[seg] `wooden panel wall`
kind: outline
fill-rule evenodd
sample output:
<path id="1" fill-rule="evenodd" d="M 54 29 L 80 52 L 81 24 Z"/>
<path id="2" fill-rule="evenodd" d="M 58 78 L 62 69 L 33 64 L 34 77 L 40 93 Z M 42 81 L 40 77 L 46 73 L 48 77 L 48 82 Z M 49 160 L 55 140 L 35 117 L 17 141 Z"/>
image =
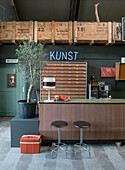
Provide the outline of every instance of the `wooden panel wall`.
<path id="1" fill-rule="evenodd" d="M 80 132 L 79 128 L 74 127 L 73 124 L 74 121 L 80 121 L 78 120 L 88 121 L 91 125 L 91 127 L 87 129 L 84 129 L 84 139 L 89 140 L 114 140 L 125 139 L 125 118 L 124 114 L 125 110 L 125 104 L 72 104 L 69 103 L 65 104 L 41 104 L 39 105 L 40 109 L 39 116 L 39 132 L 42 136 L 43 139 L 48 140 L 57 140 L 57 128 L 51 127 L 51 123 L 54 121 L 59 120 L 63 120 L 68 122 L 68 126 L 64 128 L 61 129 L 62 133 L 61 138 L 64 140 L 79 140 L 80 138 Z"/>
<path id="2" fill-rule="evenodd" d="M 43 89 L 43 78 L 46 77 L 55 77 L 56 81 L 56 88 L 51 90 L 51 98 L 55 95 L 64 95 L 68 97 L 69 96 L 74 99 L 82 99 L 86 98 L 87 92 L 86 93 L 87 75 L 87 63 L 47 63 L 47 65 L 45 69 L 44 69 L 42 73 L 41 84 L 41 99 L 44 99 L 48 97 L 48 91 L 45 89 Z"/>

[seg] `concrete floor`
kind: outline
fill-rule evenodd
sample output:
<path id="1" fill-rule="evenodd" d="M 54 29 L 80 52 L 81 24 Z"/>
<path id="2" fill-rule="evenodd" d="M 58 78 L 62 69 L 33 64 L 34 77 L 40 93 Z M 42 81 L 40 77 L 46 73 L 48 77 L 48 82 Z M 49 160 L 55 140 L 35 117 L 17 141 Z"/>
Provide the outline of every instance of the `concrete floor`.
<path id="1" fill-rule="evenodd" d="M 51 159 L 50 150 L 51 149 L 47 146 L 41 146 L 41 153 L 39 154 L 21 154 L 20 152 L 20 148 L 11 148 L 10 139 L 10 122 L 11 118 L 9 117 L 0 117 L 0 170 L 125 170 L 125 146 L 119 147 L 118 147 L 114 144 L 92 144 L 90 145 L 91 151 L 91 159 L 87 159 L 85 154 L 84 153 L 80 154 L 80 152 L 77 156 L 77 158 L 78 159 L 74 160 L 72 149 L 71 151 L 72 146 L 69 146 L 68 154 L 68 158 L 66 159 L 64 153 L 58 153 L 56 159 Z"/>

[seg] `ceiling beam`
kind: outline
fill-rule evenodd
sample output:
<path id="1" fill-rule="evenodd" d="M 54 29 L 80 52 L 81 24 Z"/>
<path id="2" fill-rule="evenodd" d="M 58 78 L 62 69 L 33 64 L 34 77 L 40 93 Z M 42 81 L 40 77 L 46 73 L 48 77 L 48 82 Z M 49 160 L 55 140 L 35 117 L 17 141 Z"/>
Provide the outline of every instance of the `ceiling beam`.
<path id="1" fill-rule="evenodd" d="M 12 0 L 11 1 L 13 5 L 14 10 L 17 20 L 18 21 L 19 21 L 19 17 L 17 11 L 15 4 L 15 2 L 16 1 Z"/>
<path id="2" fill-rule="evenodd" d="M 72 21 L 76 20 L 77 22 L 79 12 L 80 0 L 70 0 L 70 5 L 69 16 L 69 20 Z"/>
<path id="3" fill-rule="evenodd" d="M 70 4 L 69 15 L 69 21 L 73 21 L 73 6 L 74 0 L 70 0 Z"/>
<path id="4" fill-rule="evenodd" d="M 76 2 L 76 6 L 75 15 L 74 18 L 76 22 L 78 18 L 80 3 L 80 0 L 78 0 Z"/>

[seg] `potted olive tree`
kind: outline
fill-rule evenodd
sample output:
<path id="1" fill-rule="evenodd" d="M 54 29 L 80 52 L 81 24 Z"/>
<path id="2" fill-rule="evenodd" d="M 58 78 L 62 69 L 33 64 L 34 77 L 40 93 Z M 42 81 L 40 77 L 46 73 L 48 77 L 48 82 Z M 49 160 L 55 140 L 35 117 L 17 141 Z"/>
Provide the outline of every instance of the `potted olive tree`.
<path id="1" fill-rule="evenodd" d="M 20 100 L 18 101 L 19 107 L 19 113 L 21 118 L 31 118 L 35 116 L 36 104 L 36 102 L 32 102 L 31 99 L 31 94 L 34 86 L 40 79 L 41 72 L 45 66 L 42 62 L 45 61 L 46 52 L 43 44 L 39 43 L 38 44 L 33 41 L 29 41 L 27 42 L 23 41 L 23 43 L 19 45 L 17 49 L 16 48 L 16 53 L 18 61 L 17 67 L 16 68 L 16 72 L 18 72 L 23 71 L 24 75 L 24 77 L 25 81 L 29 84 L 29 88 L 27 94 L 27 100 Z"/>

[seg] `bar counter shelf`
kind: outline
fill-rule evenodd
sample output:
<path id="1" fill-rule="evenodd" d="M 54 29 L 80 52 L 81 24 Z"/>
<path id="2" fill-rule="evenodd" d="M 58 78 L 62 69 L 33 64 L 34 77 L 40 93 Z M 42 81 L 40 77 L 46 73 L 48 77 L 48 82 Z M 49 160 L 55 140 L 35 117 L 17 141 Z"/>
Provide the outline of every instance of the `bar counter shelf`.
<path id="1" fill-rule="evenodd" d="M 97 104 L 102 103 L 106 104 L 107 103 L 108 104 L 113 103 L 111 104 L 115 103 L 119 103 L 117 104 L 124 103 L 125 103 L 125 99 L 112 99 L 106 98 L 108 99 L 104 98 L 106 99 L 71 99 L 71 100 L 66 102 L 64 101 L 57 101 L 51 103 L 53 104 L 76 104 L 81 103 L 85 104 L 89 103 L 93 104 L 91 103 Z M 40 104 L 44 104 L 45 103 L 44 100 L 42 100 L 38 103 Z M 52 104 L 50 103 L 52 102 L 48 102 L 48 104 Z M 47 105 L 47 102 L 46 103 Z"/>
<path id="2" fill-rule="evenodd" d="M 68 122 L 68 126 L 62 129 L 63 131 L 61 138 L 63 140 L 79 140 L 79 130 L 73 126 L 73 122 L 81 120 L 89 122 L 92 126 L 90 128 L 85 130 L 84 135 L 84 139 L 87 140 L 111 140 L 118 141 L 125 140 L 125 99 L 75 99 L 77 100 L 70 99 L 72 100 L 67 102 L 61 101 L 59 101 L 51 103 L 45 103 L 42 101 L 39 102 L 39 132 L 42 136 L 43 140 L 57 140 L 57 133 L 53 127 L 51 127 L 51 123 L 54 121 L 58 120 L 62 120 Z"/>

